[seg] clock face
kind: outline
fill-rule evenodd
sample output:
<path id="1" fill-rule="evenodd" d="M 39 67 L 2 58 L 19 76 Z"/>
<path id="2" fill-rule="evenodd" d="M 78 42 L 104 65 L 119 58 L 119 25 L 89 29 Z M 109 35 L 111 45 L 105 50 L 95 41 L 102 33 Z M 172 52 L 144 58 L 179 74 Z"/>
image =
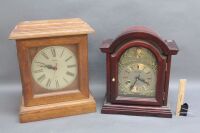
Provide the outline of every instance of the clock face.
<path id="1" fill-rule="evenodd" d="M 152 98 L 150 97 L 155 97 L 156 88 L 157 74 L 157 61 L 155 57 L 150 50 L 147 49 L 142 47 L 132 47 L 125 51 L 121 57 L 119 62 L 118 65 L 118 84 L 119 94 L 120 96 L 143 97 Z"/>
<path id="2" fill-rule="evenodd" d="M 45 89 L 50 90 L 59 90 L 64 88 L 70 85 L 76 78 L 78 72 L 77 65 L 77 60 L 75 54 L 69 49 L 65 47 L 61 46 L 48 46 L 50 47 L 46 47 L 39 51 L 32 60 L 31 71 L 33 78 L 37 84 Z"/>

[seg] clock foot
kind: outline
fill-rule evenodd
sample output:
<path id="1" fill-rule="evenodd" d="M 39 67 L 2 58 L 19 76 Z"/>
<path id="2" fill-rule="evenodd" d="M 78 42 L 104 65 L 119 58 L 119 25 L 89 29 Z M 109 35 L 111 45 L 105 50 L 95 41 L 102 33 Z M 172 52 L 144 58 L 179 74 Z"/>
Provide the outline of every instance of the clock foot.
<path id="1" fill-rule="evenodd" d="M 152 116 L 157 117 L 172 118 L 172 113 L 170 109 L 168 108 L 170 107 L 164 106 L 159 107 L 151 106 L 145 106 L 127 105 L 113 104 L 109 103 L 106 101 L 105 101 L 101 111 L 101 113 L 106 114 L 121 114 L 128 115 L 145 116 Z"/>
<path id="2" fill-rule="evenodd" d="M 66 116 L 77 115 L 87 113 L 96 112 L 96 104 L 94 99 L 92 95 L 90 94 L 89 98 L 80 100 L 63 102 L 57 103 L 52 104 L 35 106 L 27 107 L 24 106 L 23 101 L 22 102 L 20 110 L 20 122 L 22 123 L 34 121 L 49 119 L 54 118 L 62 117 Z"/>

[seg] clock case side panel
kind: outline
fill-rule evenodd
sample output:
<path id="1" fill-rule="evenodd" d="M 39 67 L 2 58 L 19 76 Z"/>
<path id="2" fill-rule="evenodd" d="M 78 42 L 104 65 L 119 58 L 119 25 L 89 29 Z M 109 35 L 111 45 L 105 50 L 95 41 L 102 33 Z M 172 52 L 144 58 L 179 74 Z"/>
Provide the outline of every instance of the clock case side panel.
<path id="1" fill-rule="evenodd" d="M 132 41 L 123 45 L 123 46 L 119 48 L 117 52 L 112 54 L 111 59 L 111 66 L 112 70 L 111 74 L 113 78 L 115 78 L 114 82 L 111 82 L 111 94 L 112 92 L 111 99 L 111 103 L 125 104 L 138 105 L 147 105 L 162 106 L 163 104 L 163 100 L 164 82 L 164 77 L 165 63 L 165 59 L 163 59 L 159 52 L 150 44 L 146 42 L 139 40 L 136 40 Z M 139 98 L 132 97 L 118 96 L 118 63 L 121 56 L 127 49 L 131 48 L 132 47 L 143 47 L 149 49 L 155 56 L 157 60 L 158 64 L 157 80 L 156 85 L 156 93 L 155 98 Z"/>
<path id="2" fill-rule="evenodd" d="M 76 100 L 85 99 L 89 98 L 89 91 L 88 70 L 88 52 L 87 35 L 81 35 L 77 36 L 72 36 L 54 37 L 48 38 L 28 39 L 16 40 L 18 57 L 20 69 L 21 79 L 23 91 L 24 103 L 25 106 L 32 106 L 46 104 L 56 103 L 64 101 L 69 101 Z M 78 45 L 78 57 L 79 63 L 78 61 L 79 66 L 78 71 L 79 69 L 79 91 L 74 91 L 67 93 L 66 92 L 52 93 L 46 94 L 48 95 L 35 96 L 32 89 L 32 78 L 30 70 L 30 67 L 28 63 L 28 58 L 29 54 L 28 53 L 28 49 L 34 47 L 58 45 L 64 45 L 62 44 L 67 45 L 71 44 Z"/>
<path id="3" fill-rule="evenodd" d="M 106 39 L 108 40 L 104 40 L 100 48 L 101 52 L 107 53 L 106 54 L 106 95 L 105 97 L 108 102 L 111 102 L 111 54 L 107 52 L 113 41 L 113 39 Z"/>
<path id="4" fill-rule="evenodd" d="M 164 101 L 163 105 L 166 106 L 168 101 L 169 84 L 170 78 L 171 67 L 172 55 L 176 55 L 178 53 L 179 49 L 175 41 L 176 40 L 165 40 L 165 43 L 169 50 L 171 51 L 170 54 L 167 55 L 167 57 L 166 62 L 167 62 L 165 74 L 165 82 L 164 95 L 164 99 L 163 103 Z"/>

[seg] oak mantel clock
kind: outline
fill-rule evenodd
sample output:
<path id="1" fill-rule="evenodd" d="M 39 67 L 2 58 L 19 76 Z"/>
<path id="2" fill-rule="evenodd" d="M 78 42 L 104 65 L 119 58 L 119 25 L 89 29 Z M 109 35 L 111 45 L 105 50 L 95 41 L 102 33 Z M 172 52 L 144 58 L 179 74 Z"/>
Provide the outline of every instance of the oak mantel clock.
<path id="1" fill-rule="evenodd" d="M 135 27 L 131 27 L 120 35 L 114 40 L 110 39 L 104 41 L 100 49 L 102 52 L 106 53 L 107 84 L 107 90 L 105 102 L 102 108 L 102 113 L 113 114 L 141 115 L 151 116 L 166 117 L 172 117 L 171 111 L 167 105 L 168 92 L 171 60 L 171 56 L 177 54 L 178 49 L 174 40 L 164 40 L 159 37 L 156 33 L 149 29 L 140 25 Z"/>
<path id="2" fill-rule="evenodd" d="M 19 63 L 21 78 L 23 91 L 22 104 L 20 110 L 20 122 L 26 122 L 72 115 L 92 112 L 96 111 L 96 104 L 89 90 L 88 77 L 88 49 L 87 34 L 94 31 L 87 23 L 78 18 L 74 18 L 72 19 L 49 20 L 31 21 L 26 21 L 18 24 L 11 33 L 9 39 L 15 39 L 16 41 L 17 51 Z"/>

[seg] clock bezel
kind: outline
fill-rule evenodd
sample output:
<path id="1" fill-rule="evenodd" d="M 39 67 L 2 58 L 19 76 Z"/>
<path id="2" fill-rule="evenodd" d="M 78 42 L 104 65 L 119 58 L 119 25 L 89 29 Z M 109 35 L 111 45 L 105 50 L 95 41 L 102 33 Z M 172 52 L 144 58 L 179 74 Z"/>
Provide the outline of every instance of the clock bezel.
<path id="1" fill-rule="evenodd" d="M 67 90 L 73 90 L 79 86 L 79 81 L 77 80 L 79 80 L 78 76 L 79 72 L 77 67 L 77 74 L 75 78 L 71 83 L 64 87 L 57 90 L 51 89 L 53 90 L 49 89 L 45 88 L 45 87 L 40 85 L 36 80 L 31 81 L 37 84 L 34 84 L 36 89 L 35 91 L 34 89 L 34 92 L 37 96 L 40 95 L 42 96 L 43 94 L 48 93 L 54 93 Z M 35 57 L 36 55 L 37 57 L 38 52 L 39 52 L 44 49 L 46 48 L 55 46 L 54 44 L 53 46 L 37 47 L 29 49 L 30 56 L 30 60 L 29 63 L 31 66 L 30 65 L 31 70 L 31 74 L 33 78 L 34 79 L 32 71 L 32 63 Z M 70 50 L 74 55 L 76 59 L 77 65 L 78 66 L 79 66 L 77 58 L 78 53 L 78 49 L 77 46 L 79 45 L 75 45 L 71 44 L 73 45 L 68 44 L 70 45 L 65 46 L 67 45 L 55 45 L 57 46 L 66 48 Z M 39 88 L 37 87 L 40 86 Z"/>
<path id="2" fill-rule="evenodd" d="M 116 78 L 115 79 L 114 83 L 112 80 L 111 85 L 111 93 L 114 95 L 111 95 L 111 103 L 127 104 L 138 105 L 154 105 L 161 106 L 163 101 L 163 95 L 162 93 L 164 89 L 164 85 L 165 65 L 166 61 L 165 60 L 161 55 L 159 51 L 153 47 L 150 43 L 140 40 L 135 40 L 125 44 L 121 47 L 115 53 L 111 54 L 111 68 L 112 68 L 111 72 L 112 78 Z M 135 97 L 119 96 L 118 93 L 118 63 L 121 57 L 126 50 L 133 47 L 142 47 L 147 49 L 150 50 L 155 57 L 157 61 L 157 72 L 156 93 L 155 98 L 147 98 Z"/>
<path id="3" fill-rule="evenodd" d="M 17 44 L 18 58 L 20 67 L 21 79 L 22 83 L 23 91 L 24 102 L 25 106 L 33 106 L 38 105 L 55 103 L 65 101 L 70 101 L 88 98 L 89 96 L 89 90 L 87 68 L 88 70 L 87 62 L 88 64 L 87 43 L 87 35 L 80 35 L 78 36 L 57 37 L 45 38 L 27 39 L 17 40 Z M 32 76 L 31 71 L 29 57 L 29 51 L 27 51 L 31 48 L 37 47 L 58 46 L 66 46 L 69 45 L 77 45 L 77 53 L 78 75 L 77 75 L 79 79 L 79 90 L 66 91 L 62 91 L 53 93 L 49 93 L 45 94 L 35 95 L 33 91 L 33 86 L 34 82 L 31 82 L 34 80 Z"/>

